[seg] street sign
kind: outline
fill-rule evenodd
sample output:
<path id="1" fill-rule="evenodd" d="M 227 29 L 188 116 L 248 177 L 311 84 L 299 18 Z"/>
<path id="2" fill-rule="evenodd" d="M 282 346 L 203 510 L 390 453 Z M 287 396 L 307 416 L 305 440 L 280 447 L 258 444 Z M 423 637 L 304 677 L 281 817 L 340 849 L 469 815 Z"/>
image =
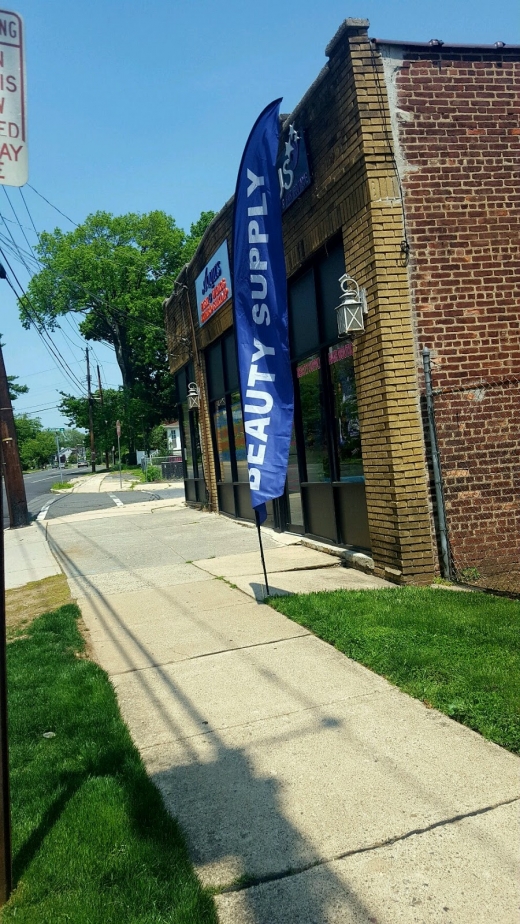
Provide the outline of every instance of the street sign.
<path id="1" fill-rule="evenodd" d="M 116 432 L 119 439 L 121 435 L 121 425 L 119 420 L 117 420 L 116 423 Z"/>
<path id="2" fill-rule="evenodd" d="M 24 33 L 22 19 L 17 13 L 0 9 L 0 184 L 18 187 L 26 185 L 28 177 L 27 122 Z"/>

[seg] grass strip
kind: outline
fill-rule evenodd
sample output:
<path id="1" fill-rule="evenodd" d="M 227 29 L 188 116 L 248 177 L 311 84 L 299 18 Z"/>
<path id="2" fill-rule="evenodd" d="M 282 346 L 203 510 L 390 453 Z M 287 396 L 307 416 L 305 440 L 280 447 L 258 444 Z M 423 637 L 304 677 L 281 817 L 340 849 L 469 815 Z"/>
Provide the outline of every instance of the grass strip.
<path id="1" fill-rule="evenodd" d="M 520 753 L 520 602 L 478 593 L 466 593 L 424 588 L 404 587 L 377 591 L 337 591 L 271 598 L 269 604 L 355 660 L 381 675 L 406 692 L 513 752 Z"/>
<path id="2" fill-rule="evenodd" d="M 24 635 L 8 644 L 9 717 L 13 843 L 13 872 L 16 889 L 2 913 L 2 920 L 26 924 L 162 924 L 167 921 L 185 924 L 217 924 L 213 901 L 194 874 L 179 826 L 166 812 L 159 793 L 148 777 L 118 710 L 115 695 L 104 671 L 84 657 L 84 642 L 76 624 L 80 613 L 74 604 L 66 604 L 35 619 L 25 630 Z"/>

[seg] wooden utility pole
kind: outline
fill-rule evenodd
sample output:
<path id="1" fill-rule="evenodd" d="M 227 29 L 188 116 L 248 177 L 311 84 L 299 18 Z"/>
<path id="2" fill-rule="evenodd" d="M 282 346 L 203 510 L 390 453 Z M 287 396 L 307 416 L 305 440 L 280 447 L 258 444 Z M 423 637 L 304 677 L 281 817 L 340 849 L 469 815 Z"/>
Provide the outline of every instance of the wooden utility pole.
<path id="1" fill-rule="evenodd" d="M 12 405 L 9 394 L 8 381 L 1 346 L 0 347 L 0 439 L 2 443 L 3 457 L 3 474 L 5 481 L 8 509 L 11 528 L 15 528 L 27 526 L 29 521 L 24 480 L 19 455 Z"/>
<path id="2" fill-rule="evenodd" d="M 86 350 L 87 376 L 88 406 L 89 416 L 90 443 L 91 455 L 91 464 L 92 472 L 96 473 L 96 454 L 93 423 L 93 399 L 91 391 L 91 379 L 90 370 L 89 349 L 87 345 Z"/>
<path id="3" fill-rule="evenodd" d="M 105 419 L 105 461 L 106 469 L 108 472 L 110 468 L 109 459 L 109 454 L 107 438 L 107 427 L 108 423 Z M 100 369 L 99 364 L 97 364 L 97 369 L 98 383 L 100 398 L 101 407 L 105 406 L 104 405 L 103 391 L 102 387 Z"/>

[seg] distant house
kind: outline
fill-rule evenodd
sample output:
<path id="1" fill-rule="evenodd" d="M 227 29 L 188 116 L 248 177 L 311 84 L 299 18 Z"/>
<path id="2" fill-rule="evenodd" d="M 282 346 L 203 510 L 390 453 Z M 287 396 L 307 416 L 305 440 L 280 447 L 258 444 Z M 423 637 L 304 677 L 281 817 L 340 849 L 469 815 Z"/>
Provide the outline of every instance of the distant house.
<path id="1" fill-rule="evenodd" d="M 181 442 L 179 421 L 177 420 L 163 424 L 166 432 L 168 452 L 175 455 L 181 455 Z"/>

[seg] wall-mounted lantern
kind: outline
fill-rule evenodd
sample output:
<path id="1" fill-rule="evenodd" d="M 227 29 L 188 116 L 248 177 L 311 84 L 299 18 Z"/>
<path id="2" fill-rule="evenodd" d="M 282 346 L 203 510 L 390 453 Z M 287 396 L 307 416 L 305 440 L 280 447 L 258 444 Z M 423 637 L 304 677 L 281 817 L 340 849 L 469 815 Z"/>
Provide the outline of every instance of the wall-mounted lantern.
<path id="1" fill-rule="evenodd" d="M 196 383 L 193 382 L 188 384 L 188 391 L 187 395 L 188 405 L 188 409 L 194 409 L 200 407 L 200 391 Z"/>
<path id="2" fill-rule="evenodd" d="M 366 290 L 360 287 L 354 279 L 345 273 L 339 280 L 342 293 L 340 300 L 340 304 L 336 307 L 338 334 L 340 338 L 365 330 L 365 317 L 368 312 L 366 296 Z"/>

